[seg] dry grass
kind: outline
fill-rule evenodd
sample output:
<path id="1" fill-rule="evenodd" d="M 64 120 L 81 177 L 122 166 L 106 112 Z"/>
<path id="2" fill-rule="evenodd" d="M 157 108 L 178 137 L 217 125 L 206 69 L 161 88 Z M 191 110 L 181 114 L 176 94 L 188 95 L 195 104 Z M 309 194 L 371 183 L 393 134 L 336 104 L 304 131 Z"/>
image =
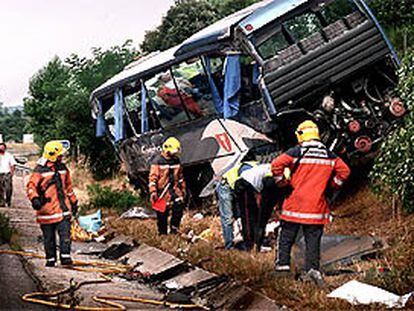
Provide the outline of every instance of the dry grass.
<path id="1" fill-rule="evenodd" d="M 113 218 L 109 222 L 110 226 L 118 231 L 177 256 L 216 274 L 226 274 L 257 291 L 261 292 L 281 304 L 295 310 L 375 310 L 384 309 L 380 306 L 352 306 L 345 301 L 326 298 L 327 294 L 347 281 L 356 278 L 361 281 L 380 286 L 400 294 L 406 293 L 412 290 L 414 271 L 413 267 L 414 257 L 414 238 L 411 233 L 414 229 L 414 215 L 407 216 L 393 217 L 392 209 L 388 206 L 379 202 L 367 188 L 363 188 L 352 197 L 341 202 L 336 212 L 338 216 L 335 222 L 327 227 L 327 232 L 333 232 L 344 234 L 365 235 L 369 234 L 384 237 L 390 246 L 382 258 L 354 264 L 351 268 L 362 273 L 356 275 L 347 275 L 326 277 L 326 287 L 322 289 L 290 279 L 274 279 L 271 275 L 275 253 L 250 253 L 235 251 L 227 251 L 216 249 L 222 245 L 220 222 L 218 216 L 210 216 L 198 221 L 193 220 L 191 212 L 187 213 L 183 220 L 181 230 L 183 236 L 176 236 L 158 237 L 155 220 L 124 220 Z M 210 242 L 200 241 L 194 244 L 189 243 L 184 236 L 192 229 L 198 234 L 207 228 L 211 228 L 215 236 Z M 385 274 L 378 274 L 378 267 L 391 268 L 391 273 Z"/>

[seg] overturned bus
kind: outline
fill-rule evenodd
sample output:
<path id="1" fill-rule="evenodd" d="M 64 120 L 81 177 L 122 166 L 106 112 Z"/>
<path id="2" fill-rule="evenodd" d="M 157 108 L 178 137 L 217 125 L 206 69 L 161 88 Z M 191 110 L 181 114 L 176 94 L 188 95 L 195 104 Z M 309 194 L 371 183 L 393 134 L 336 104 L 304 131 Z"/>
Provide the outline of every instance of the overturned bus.
<path id="1" fill-rule="evenodd" d="M 180 44 L 168 50 L 147 55 L 130 64 L 121 72 L 93 91 L 91 101 L 96 122 L 97 136 L 108 135 L 126 166 L 130 181 L 145 190 L 147 183 L 147 174 L 152 156 L 157 153 L 163 140 L 170 136 L 176 136 L 182 143 L 182 159 L 185 175 L 193 181 L 189 186 L 193 196 L 197 196 L 214 175 L 220 174 L 249 154 L 263 161 L 267 161 L 295 143 L 294 128 L 305 119 L 312 119 L 317 122 L 322 132 L 322 138 L 329 148 L 350 162 L 358 162 L 372 156 L 383 138 L 397 126 L 406 109 L 394 91 L 398 82 L 396 72 L 400 61 L 374 15 L 364 0 L 265 0 L 233 14 L 200 31 Z"/>

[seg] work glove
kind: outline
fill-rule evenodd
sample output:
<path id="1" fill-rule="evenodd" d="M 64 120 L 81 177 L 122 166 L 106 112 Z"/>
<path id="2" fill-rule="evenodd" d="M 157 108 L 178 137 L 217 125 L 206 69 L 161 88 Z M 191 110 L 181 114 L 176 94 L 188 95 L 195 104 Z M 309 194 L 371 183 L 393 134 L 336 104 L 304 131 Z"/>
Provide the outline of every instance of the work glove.
<path id="1" fill-rule="evenodd" d="M 78 201 L 75 202 L 71 204 L 72 212 L 73 217 L 76 217 L 78 212 Z"/>
<path id="2" fill-rule="evenodd" d="M 153 203 L 157 201 L 158 199 L 158 194 L 156 192 L 152 192 L 154 193 L 151 193 L 150 198 L 151 202 Z"/>
<path id="3" fill-rule="evenodd" d="M 38 210 L 40 210 L 42 206 L 42 203 L 39 197 L 36 197 L 31 200 L 31 201 L 33 209 Z"/>

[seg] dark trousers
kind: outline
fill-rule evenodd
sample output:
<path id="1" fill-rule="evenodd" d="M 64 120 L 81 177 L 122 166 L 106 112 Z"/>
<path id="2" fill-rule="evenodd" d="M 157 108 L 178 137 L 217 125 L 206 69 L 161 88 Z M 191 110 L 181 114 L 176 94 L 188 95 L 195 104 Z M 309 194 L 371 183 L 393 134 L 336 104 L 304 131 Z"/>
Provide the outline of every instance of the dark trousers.
<path id="1" fill-rule="evenodd" d="M 46 255 L 46 260 L 50 262 L 56 262 L 56 231 L 59 236 L 60 256 L 60 260 L 67 258 L 70 258 L 71 247 L 70 230 L 71 227 L 69 219 L 66 218 L 60 222 L 52 224 L 41 224 L 40 226 L 43 233 L 44 243 L 44 247 Z"/>
<path id="2" fill-rule="evenodd" d="M 281 221 L 281 230 L 278 239 L 278 244 L 277 265 L 290 265 L 290 258 L 291 250 L 300 228 L 302 228 L 305 239 L 305 271 L 309 271 L 311 269 L 319 270 L 320 266 L 320 247 L 324 226 L 322 225 L 312 225 L 302 224 L 284 221 Z"/>
<path id="3" fill-rule="evenodd" d="M 0 174 L 0 206 L 4 206 L 5 202 L 9 207 L 11 205 L 12 193 L 13 192 L 12 175 L 9 173 L 5 174 Z"/>
<path id="4" fill-rule="evenodd" d="M 157 214 L 157 221 L 158 233 L 161 234 L 167 234 L 168 232 L 168 219 L 170 211 L 171 211 L 172 216 L 171 217 L 170 226 L 170 230 L 172 233 L 176 233 L 180 226 L 181 221 L 183 214 L 183 212 L 184 204 L 175 202 L 169 207 L 167 209 L 164 213 L 156 212 Z"/>
<path id="5" fill-rule="evenodd" d="M 275 181 L 273 177 L 265 177 L 263 180 L 263 189 L 261 192 L 261 200 L 258 213 L 258 221 L 257 221 L 255 237 L 256 248 L 258 251 L 263 243 L 265 232 L 266 226 L 278 201 L 280 198 L 279 193 L 279 189 L 276 185 Z"/>
<path id="6" fill-rule="evenodd" d="M 258 210 L 256 198 L 256 191 L 254 187 L 249 183 L 243 179 L 238 179 L 235 185 L 235 192 L 240 213 L 242 224 L 242 233 L 244 242 L 247 249 L 251 249 L 253 247 L 255 240 L 255 235 L 256 227 L 258 216 Z"/>

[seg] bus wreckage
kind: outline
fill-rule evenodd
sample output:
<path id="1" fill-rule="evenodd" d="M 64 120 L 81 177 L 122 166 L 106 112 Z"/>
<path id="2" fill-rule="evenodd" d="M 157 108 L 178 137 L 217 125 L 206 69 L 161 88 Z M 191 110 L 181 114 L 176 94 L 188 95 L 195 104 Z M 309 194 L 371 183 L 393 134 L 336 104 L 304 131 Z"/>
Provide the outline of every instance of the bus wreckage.
<path id="1" fill-rule="evenodd" d="M 399 65 L 398 57 L 374 15 L 364 0 L 267 0 L 255 4 L 231 15 L 200 31 L 178 45 L 162 52 L 151 53 L 130 64 L 121 72 L 93 91 L 91 98 L 93 114 L 96 120 L 96 135 L 109 137 L 126 166 L 130 182 L 145 191 L 147 187 L 147 176 L 152 156 L 157 153 L 163 140 L 172 135 L 182 142 L 182 161 L 186 177 L 193 181 L 189 186 L 193 198 L 197 197 L 214 176 L 221 174 L 249 154 L 263 161 L 269 161 L 277 154 L 296 143 L 294 129 L 304 119 L 313 119 L 320 126 L 324 143 L 349 163 L 358 163 L 373 156 L 381 141 L 398 125 L 406 110 L 394 90 L 398 82 L 396 71 Z"/>

